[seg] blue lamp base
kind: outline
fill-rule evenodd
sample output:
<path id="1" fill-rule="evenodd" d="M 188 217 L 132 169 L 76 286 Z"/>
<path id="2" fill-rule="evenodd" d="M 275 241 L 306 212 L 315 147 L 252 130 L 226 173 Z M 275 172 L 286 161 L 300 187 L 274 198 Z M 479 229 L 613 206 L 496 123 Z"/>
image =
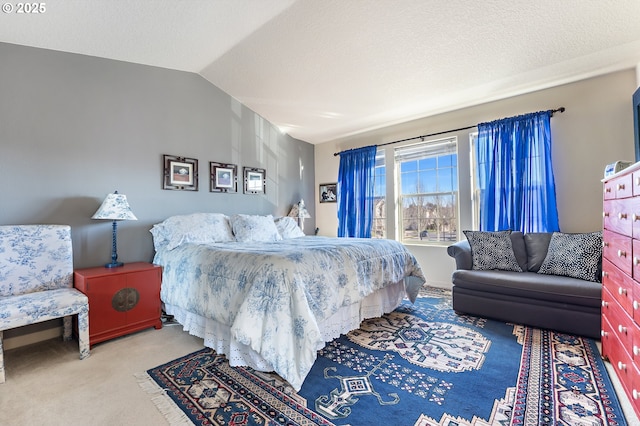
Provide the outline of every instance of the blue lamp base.
<path id="1" fill-rule="evenodd" d="M 112 242 L 112 249 L 111 262 L 106 264 L 105 263 L 105 268 L 113 268 L 120 267 L 125 264 L 117 261 L 117 241 L 116 237 L 117 231 L 117 221 L 115 220 L 113 221 Z"/>

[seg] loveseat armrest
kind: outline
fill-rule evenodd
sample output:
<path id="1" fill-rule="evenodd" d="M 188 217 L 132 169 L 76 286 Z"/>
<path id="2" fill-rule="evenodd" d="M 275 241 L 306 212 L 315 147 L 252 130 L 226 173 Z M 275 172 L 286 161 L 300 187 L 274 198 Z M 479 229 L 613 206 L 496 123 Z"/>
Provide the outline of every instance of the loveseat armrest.
<path id="1" fill-rule="evenodd" d="M 448 255 L 454 258 L 456 263 L 456 269 L 460 269 L 471 270 L 473 265 L 471 248 L 468 240 L 462 240 L 446 248 Z"/>

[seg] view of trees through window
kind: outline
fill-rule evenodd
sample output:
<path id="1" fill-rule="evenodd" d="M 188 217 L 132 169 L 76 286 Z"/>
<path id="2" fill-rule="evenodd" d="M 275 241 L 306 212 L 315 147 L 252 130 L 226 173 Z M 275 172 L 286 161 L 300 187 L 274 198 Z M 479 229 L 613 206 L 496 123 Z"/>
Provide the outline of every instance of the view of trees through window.
<path id="1" fill-rule="evenodd" d="M 400 234 L 402 242 L 421 243 L 449 243 L 457 240 L 458 206 L 457 138 L 420 143 L 395 149 L 395 159 L 398 183 L 398 199 L 400 210 Z"/>
<path id="2" fill-rule="evenodd" d="M 372 238 L 386 238 L 386 178 L 385 155 L 384 149 L 378 149 L 376 156 L 374 175 L 374 214 L 371 235 Z"/>

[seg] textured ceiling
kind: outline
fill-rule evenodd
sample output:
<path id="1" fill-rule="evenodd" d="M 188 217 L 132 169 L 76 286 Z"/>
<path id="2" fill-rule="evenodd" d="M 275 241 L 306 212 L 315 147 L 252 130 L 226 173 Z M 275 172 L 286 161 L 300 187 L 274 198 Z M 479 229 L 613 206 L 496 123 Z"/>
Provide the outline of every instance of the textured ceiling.
<path id="1" fill-rule="evenodd" d="M 52 49 L 198 73 L 292 136 L 315 144 L 392 124 L 533 91 L 613 71 L 635 67 L 640 61 L 640 0 L 446 0 L 69 0 L 46 2 L 46 11 L 39 15 L 0 13 L 0 41 Z"/>

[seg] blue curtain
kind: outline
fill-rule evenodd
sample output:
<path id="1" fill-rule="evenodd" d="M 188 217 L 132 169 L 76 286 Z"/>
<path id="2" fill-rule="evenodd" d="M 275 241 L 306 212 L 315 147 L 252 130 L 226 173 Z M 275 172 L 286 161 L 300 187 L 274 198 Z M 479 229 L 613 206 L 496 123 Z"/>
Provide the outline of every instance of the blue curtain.
<path id="1" fill-rule="evenodd" d="M 543 111 L 504 119 L 478 125 L 479 133 L 476 150 L 478 165 L 478 181 L 480 189 L 480 230 L 493 231 L 510 229 L 525 232 L 548 232 L 559 231 L 555 186 L 551 158 L 551 140 L 550 125 L 551 111 Z"/>
<path id="2" fill-rule="evenodd" d="M 374 178 L 375 159 L 377 149 L 375 145 L 361 148 L 344 151 L 340 153 L 340 160 L 338 178 L 338 198 L 337 202 L 338 216 L 338 237 L 351 237 L 370 238 L 373 218 Z"/>

